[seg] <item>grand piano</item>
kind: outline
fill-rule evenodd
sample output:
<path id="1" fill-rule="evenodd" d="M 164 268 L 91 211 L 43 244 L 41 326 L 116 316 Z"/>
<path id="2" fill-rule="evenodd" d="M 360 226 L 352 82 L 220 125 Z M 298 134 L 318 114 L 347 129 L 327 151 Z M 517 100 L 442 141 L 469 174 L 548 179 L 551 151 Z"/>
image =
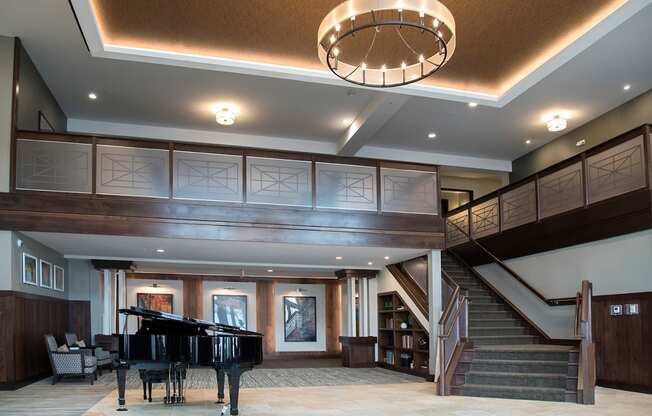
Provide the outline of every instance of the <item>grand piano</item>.
<path id="1" fill-rule="evenodd" d="M 224 403 L 225 374 L 229 380 L 230 415 L 238 415 L 238 400 L 241 374 L 262 362 L 262 334 L 255 332 L 243 330 L 237 327 L 135 307 L 119 310 L 128 320 L 130 316 L 140 317 L 139 330 L 134 334 L 119 334 L 119 356 L 117 365 L 118 399 L 119 411 L 127 411 L 125 395 L 127 369 L 134 368 L 147 371 L 152 370 L 167 373 L 168 393 L 166 403 L 179 404 L 185 401 L 181 373 L 187 367 L 209 367 L 215 369 L 218 387 L 218 403 Z M 170 382 L 178 386 L 178 394 L 170 397 L 169 392 Z"/>

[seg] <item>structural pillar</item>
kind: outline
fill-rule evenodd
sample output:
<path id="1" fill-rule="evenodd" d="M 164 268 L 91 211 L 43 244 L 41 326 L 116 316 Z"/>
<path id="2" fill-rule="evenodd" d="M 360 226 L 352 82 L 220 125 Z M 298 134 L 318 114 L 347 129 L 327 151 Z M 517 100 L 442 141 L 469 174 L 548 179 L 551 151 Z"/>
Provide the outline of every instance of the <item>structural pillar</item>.
<path id="1" fill-rule="evenodd" d="M 125 315 L 119 313 L 119 310 L 126 308 L 126 276 L 124 270 L 119 270 L 117 280 L 117 308 L 116 313 L 118 317 L 118 327 L 116 332 L 119 333 L 123 330 L 125 323 L 126 319 Z"/>
<path id="2" fill-rule="evenodd" d="M 112 320 L 113 316 L 112 311 L 112 270 L 106 269 L 102 269 L 103 283 L 103 303 L 102 326 L 102 333 L 105 335 L 111 335 L 112 331 Z"/>
<path id="3" fill-rule="evenodd" d="M 356 277 L 351 277 L 346 280 L 347 284 L 347 297 L 346 299 L 347 321 L 346 336 L 353 337 L 357 336 L 357 329 L 356 292 Z"/>
<path id="4" fill-rule="evenodd" d="M 369 336 L 369 329 L 370 325 L 369 318 L 369 300 L 368 277 L 361 277 L 358 279 L 359 293 L 359 308 L 360 336 L 365 337 Z"/>
<path id="5" fill-rule="evenodd" d="M 429 319 L 428 325 L 429 329 L 429 373 L 435 375 L 435 380 L 438 380 L 438 351 L 439 321 L 442 311 L 442 292 L 441 269 L 441 251 L 437 250 L 432 250 L 428 252 L 428 289 Z"/>

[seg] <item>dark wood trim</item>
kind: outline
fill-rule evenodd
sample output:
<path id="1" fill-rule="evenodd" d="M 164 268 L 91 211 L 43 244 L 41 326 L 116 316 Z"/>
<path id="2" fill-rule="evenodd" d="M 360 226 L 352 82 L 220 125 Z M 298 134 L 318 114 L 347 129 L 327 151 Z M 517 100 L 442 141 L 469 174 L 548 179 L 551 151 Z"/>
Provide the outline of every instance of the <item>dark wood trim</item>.
<path id="1" fill-rule="evenodd" d="M 334 272 L 335 276 L 339 279 L 358 278 L 367 278 L 371 279 L 377 277 L 378 272 L 377 270 L 359 269 L 342 269 Z"/>
<path id="2" fill-rule="evenodd" d="M 55 130 L 51 123 L 50 122 L 42 111 L 38 110 L 37 113 L 37 117 L 38 117 L 37 121 L 39 130 L 41 132 L 45 131 L 46 132 L 54 132 Z M 41 124 L 41 118 L 46 122 L 50 129 L 51 130 L 41 130 L 40 126 Z"/>
<path id="3" fill-rule="evenodd" d="M 112 139 L 100 137 L 96 137 L 97 143 L 99 145 L 143 148 L 164 150 L 168 150 L 171 143 L 167 141 L 163 142 L 150 140 L 136 139 Z"/>
<path id="4" fill-rule="evenodd" d="M 108 269 L 111 270 L 131 270 L 133 266 L 133 262 L 131 261 L 114 260 L 92 259 L 91 263 L 95 269 L 100 270 Z"/>
<path id="5" fill-rule="evenodd" d="M 10 191 L 15 193 L 16 187 L 16 168 L 17 164 L 16 157 L 17 145 L 16 147 L 17 134 L 16 136 L 17 126 L 19 91 L 20 87 L 19 84 L 20 65 L 22 44 L 19 38 L 17 36 L 14 40 L 14 54 L 12 88 L 12 104 L 10 142 Z"/>

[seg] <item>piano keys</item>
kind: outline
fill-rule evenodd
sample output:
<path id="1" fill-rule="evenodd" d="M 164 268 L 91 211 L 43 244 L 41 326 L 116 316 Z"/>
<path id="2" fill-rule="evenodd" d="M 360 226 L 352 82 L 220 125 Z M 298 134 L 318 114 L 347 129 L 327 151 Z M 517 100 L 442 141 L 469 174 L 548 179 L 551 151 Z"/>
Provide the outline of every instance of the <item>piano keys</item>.
<path id="1" fill-rule="evenodd" d="M 183 378 L 177 373 L 187 367 L 209 367 L 216 371 L 218 390 L 218 403 L 224 403 L 225 376 L 229 379 L 230 415 L 238 415 L 238 401 L 241 374 L 262 362 L 262 334 L 226 325 L 135 307 L 119 310 L 128 317 L 135 316 L 140 318 L 140 325 L 136 334 L 119 334 L 119 355 L 117 369 L 118 393 L 118 411 L 126 410 L 125 390 L 126 386 L 126 373 L 129 368 L 162 371 L 167 374 L 168 392 L 170 383 L 176 382 L 174 395 L 166 395 L 171 403 L 181 403 L 185 401 L 183 390 Z"/>

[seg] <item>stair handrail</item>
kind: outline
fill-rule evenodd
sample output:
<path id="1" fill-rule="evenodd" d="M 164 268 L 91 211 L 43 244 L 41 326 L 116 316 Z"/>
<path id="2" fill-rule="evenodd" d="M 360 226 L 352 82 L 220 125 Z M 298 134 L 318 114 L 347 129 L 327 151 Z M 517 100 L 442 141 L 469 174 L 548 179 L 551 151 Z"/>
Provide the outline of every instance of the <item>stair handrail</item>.
<path id="1" fill-rule="evenodd" d="M 583 280 L 581 284 L 581 291 L 577 297 L 578 302 L 576 321 L 579 323 L 576 329 L 580 338 L 580 350 L 578 367 L 578 403 L 585 404 L 595 404 L 596 367 L 595 346 L 593 341 L 592 330 L 592 283 L 587 280 Z"/>
<path id="2" fill-rule="evenodd" d="M 561 302 L 568 301 L 573 298 L 558 299 L 553 302 L 549 301 L 546 297 L 535 288 L 528 283 L 517 273 L 496 256 L 487 248 L 458 225 L 447 218 L 447 223 L 455 227 L 462 233 L 475 245 L 479 248 L 504 270 L 537 296 L 541 300 L 547 304 L 552 305 L 557 305 Z"/>
<path id="3" fill-rule="evenodd" d="M 468 292 L 461 293 L 462 291 L 459 285 L 442 269 L 442 275 L 444 279 L 451 282 L 454 289 L 453 293 L 446 305 L 439 320 L 438 350 L 439 376 L 438 389 L 440 395 L 448 395 L 448 390 L 446 380 L 446 374 L 449 368 L 451 360 L 446 360 L 445 347 L 446 341 L 452 334 L 453 328 L 457 328 L 458 338 L 455 345 L 455 349 L 460 346 L 462 338 L 468 338 Z M 464 317 L 466 321 L 462 327 L 464 333 L 460 335 L 460 320 L 462 316 L 462 311 L 464 311 Z M 449 321 L 452 324 L 448 325 Z"/>

